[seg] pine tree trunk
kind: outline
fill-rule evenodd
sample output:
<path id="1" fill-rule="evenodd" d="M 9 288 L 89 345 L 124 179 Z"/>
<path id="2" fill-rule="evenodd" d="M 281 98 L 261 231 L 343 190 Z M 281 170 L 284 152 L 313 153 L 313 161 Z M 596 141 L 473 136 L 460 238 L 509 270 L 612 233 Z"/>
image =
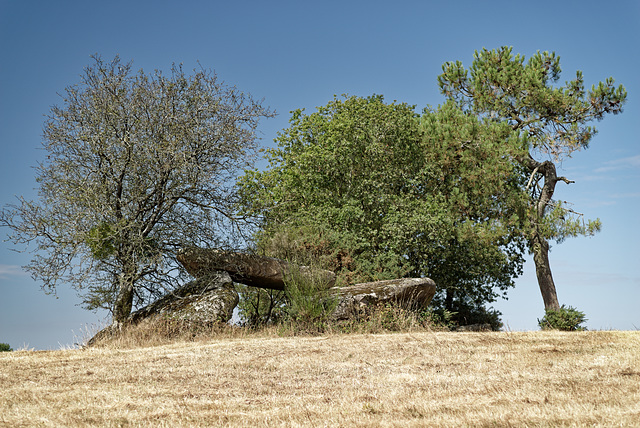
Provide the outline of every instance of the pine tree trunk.
<path id="1" fill-rule="evenodd" d="M 534 211 L 534 221 L 536 228 L 533 236 L 529 243 L 532 252 L 534 256 L 534 261 L 539 286 L 543 299 L 546 310 L 558 310 L 560 307 L 557 296 L 555 284 L 552 276 L 548 254 L 549 252 L 549 244 L 539 227 L 542 223 L 548 206 L 552 200 L 556 183 L 561 180 L 566 182 L 570 182 L 566 178 L 557 176 L 555 165 L 551 161 L 546 161 L 541 163 L 529 158 L 526 162 L 526 164 L 532 172 L 532 180 L 537 172 L 542 174 L 544 178 L 543 185 L 539 192 Z"/>
<path id="2" fill-rule="evenodd" d="M 549 244 L 542 236 L 536 236 L 533 241 L 532 245 L 532 249 L 534 257 L 534 262 L 536 269 L 536 273 L 540 290 L 544 301 L 545 310 L 558 310 L 560 307 L 556 292 L 556 289 L 551 270 L 548 256 L 549 248 Z"/>

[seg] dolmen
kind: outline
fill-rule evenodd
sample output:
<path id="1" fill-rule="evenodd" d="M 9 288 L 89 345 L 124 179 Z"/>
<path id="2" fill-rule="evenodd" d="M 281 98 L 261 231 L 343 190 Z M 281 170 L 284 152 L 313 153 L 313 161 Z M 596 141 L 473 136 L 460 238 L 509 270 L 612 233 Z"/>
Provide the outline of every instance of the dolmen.
<path id="1" fill-rule="evenodd" d="M 406 278 L 364 283 L 343 287 L 335 287 L 336 277 L 334 272 L 310 267 L 293 265 L 280 259 L 236 252 L 213 249 L 187 248 L 178 252 L 177 259 L 195 279 L 167 294 L 151 304 L 131 314 L 126 323 L 136 324 L 145 319 L 166 318 L 202 324 L 209 324 L 219 322 L 226 323 L 232 318 L 233 312 L 239 301 L 239 296 L 234 287 L 234 282 L 254 287 L 278 290 L 285 290 L 286 280 L 294 273 L 299 277 L 313 279 L 316 284 L 328 291 L 328 295 L 336 297 L 338 302 L 332 318 L 336 320 L 344 320 L 353 317 L 374 306 L 394 303 L 408 309 L 421 309 L 427 306 L 435 295 L 436 287 L 434 281 L 428 278 Z M 98 339 L 114 330 L 119 326 L 112 325 L 101 331 L 88 342 L 88 347 Z"/>
<path id="2" fill-rule="evenodd" d="M 435 295 L 436 285 L 430 278 L 407 278 L 363 283 L 345 287 L 334 287 L 336 276 L 334 272 L 303 266 L 293 266 L 285 261 L 279 259 L 249 254 L 212 249 L 190 248 L 179 251 L 177 258 L 189 273 L 196 278 L 205 277 L 211 272 L 222 271 L 228 272 L 233 281 L 250 286 L 269 289 L 284 290 L 286 278 L 294 272 L 304 277 L 313 278 L 317 285 L 318 281 L 327 288 L 330 295 L 337 296 L 338 302 L 333 318 L 338 320 L 350 318 L 368 307 L 390 303 L 394 303 L 408 309 L 425 309 Z"/>

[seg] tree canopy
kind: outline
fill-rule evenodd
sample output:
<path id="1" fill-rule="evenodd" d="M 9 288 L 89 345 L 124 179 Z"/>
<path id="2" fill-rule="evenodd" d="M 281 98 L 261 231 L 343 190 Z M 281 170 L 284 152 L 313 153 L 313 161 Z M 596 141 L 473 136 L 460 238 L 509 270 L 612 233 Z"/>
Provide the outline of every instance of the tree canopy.
<path id="1" fill-rule="evenodd" d="M 453 103 L 425 111 L 422 116 L 415 113 L 414 107 L 401 103 L 386 104 L 382 96 L 352 97 L 333 100 L 313 113 L 293 112 L 289 128 L 278 134 L 277 147 L 266 151 L 270 165 L 265 171 L 249 171 L 240 181 L 244 214 L 259 217 L 258 245 L 260 250 L 281 256 L 283 248 L 298 247 L 319 257 L 326 267 L 337 271 L 341 284 L 407 276 L 431 276 L 440 287 L 435 304 L 465 316 L 491 302 L 513 284 L 513 278 L 521 271 L 523 246 L 518 234 L 520 193 L 524 177 L 512 158 L 522 155 L 523 143 L 507 125 L 477 118 L 464 112 Z"/>
<path id="2" fill-rule="evenodd" d="M 595 234 L 600 228 L 600 220 L 587 221 L 567 205 L 553 199 L 556 184 L 561 181 L 568 184 L 574 182 L 565 177 L 557 175 L 556 163 L 571 155 L 574 151 L 587 148 L 597 129 L 588 123 L 604 118 L 605 114 L 620 114 L 628 94 L 622 85 L 616 86 L 612 77 L 585 90 L 582 72 L 577 70 L 575 79 L 568 81 L 562 86 L 556 86 L 561 74 L 560 59 L 555 53 L 538 52 L 525 63 L 525 56 L 513 55 L 510 46 L 497 49 L 477 51 L 471 66 L 467 71 L 460 61 L 445 63 L 438 80 L 442 93 L 466 112 L 500 123 L 508 124 L 527 144 L 527 153 L 515 158 L 529 176 L 523 189 L 528 193 L 527 214 L 521 232 L 534 256 L 538 280 L 546 309 L 560 309 L 548 257 L 550 239 L 560 242 L 569 237 Z"/>
<path id="3" fill-rule="evenodd" d="M 256 130 L 260 119 L 273 114 L 250 96 L 222 83 L 208 70 L 196 70 L 190 75 L 174 64 L 169 74 L 136 72 L 118 58 L 106 63 L 97 55 L 76 84 L 65 89 L 61 106 L 53 106 L 44 127 L 43 146 L 48 156 L 37 168 L 38 201 L 22 199 L 0 210 L 0 225 L 10 228 L 9 238 L 16 244 L 35 244 L 33 260 L 25 268 L 51 292 L 62 282 L 73 284 L 89 309 L 108 308 L 118 323 L 126 319 L 133 307 L 146 303 L 180 283 L 182 272 L 174 256 L 184 246 L 221 246 L 234 231 L 236 214 L 255 220 L 257 251 L 299 262 L 301 254 L 338 273 L 338 284 L 412 276 L 430 276 L 439 286 L 434 305 L 456 313 L 458 322 L 473 323 L 493 317 L 484 306 L 505 293 L 522 270 L 526 248 L 533 254 L 545 309 L 560 309 L 548 258 L 549 242 L 598 232 L 600 220 L 587 221 L 569 206 L 553 199 L 556 183 L 573 181 L 557 174 L 556 163 L 587 146 L 597 131 L 590 123 L 621 112 L 628 93 L 611 78 L 585 91 L 582 73 L 559 87 L 560 59 L 554 53 L 538 52 L 527 61 L 507 47 L 476 52 L 469 70 L 458 61 L 445 63 L 437 82 L 448 101 L 419 115 L 411 105 L 385 102 L 382 96 L 336 98 L 309 115 L 302 110 L 293 111 L 289 126 L 278 134 L 276 147 L 266 150 L 269 167 L 261 171 L 251 169 L 257 147 Z M 238 180 L 238 171 L 247 170 Z"/>
<path id="4" fill-rule="evenodd" d="M 174 64 L 169 74 L 134 72 L 131 63 L 123 64 L 117 56 L 109 63 L 94 55 L 92 64 L 84 70 L 79 83 L 66 89 L 62 96 L 62 106 L 53 106 L 44 127 L 43 146 L 47 156 L 37 167 L 38 201 L 21 199 L 17 204 L 5 207 L 0 213 L 0 225 L 10 227 L 10 238 L 17 244 L 34 244 L 34 258 L 26 268 L 49 292 L 62 282 L 68 282 L 79 291 L 89 309 L 106 308 L 112 311 L 116 322 L 125 320 L 134 305 L 147 303 L 176 284 L 180 273 L 174 255 L 182 245 L 218 245 L 232 229 L 230 208 L 235 201 L 234 186 L 236 173 L 252 165 L 257 144 L 255 131 L 260 118 L 273 115 L 249 95 L 225 84 L 208 70 L 196 70 L 190 75 Z"/>

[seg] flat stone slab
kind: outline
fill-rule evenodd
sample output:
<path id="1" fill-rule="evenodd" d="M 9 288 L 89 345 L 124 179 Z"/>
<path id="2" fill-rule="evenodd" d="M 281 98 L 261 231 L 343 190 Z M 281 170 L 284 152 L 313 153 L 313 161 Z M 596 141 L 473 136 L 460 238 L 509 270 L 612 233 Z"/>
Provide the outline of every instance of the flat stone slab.
<path id="1" fill-rule="evenodd" d="M 336 278 L 335 273 L 325 270 L 311 268 L 303 266 L 292 266 L 285 261 L 274 258 L 249 254 L 214 249 L 189 248 L 180 250 L 177 256 L 178 261 L 184 266 L 188 273 L 197 278 L 207 275 L 210 271 L 225 271 L 229 273 L 233 281 L 246 285 L 261 288 L 284 290 L 284 282 L 286 277 L 294 273 L 321 279 L 326 284 L 326 288 L 332 287 L 335 283 Z"/>
<path id="2" fill-rule="evenodd" d="M 435 282 L 429 278 L 405 278 L 364 283 L 346 287 L 333 287 L 330 291 L 339 297 L 339 302 L 333 316 L 336 319 L 348 319 L 365 309 L 377 305 L 389 303 L 394 303 L 408 309 L 424 309 L 430 303 L 436 292 Z"/>

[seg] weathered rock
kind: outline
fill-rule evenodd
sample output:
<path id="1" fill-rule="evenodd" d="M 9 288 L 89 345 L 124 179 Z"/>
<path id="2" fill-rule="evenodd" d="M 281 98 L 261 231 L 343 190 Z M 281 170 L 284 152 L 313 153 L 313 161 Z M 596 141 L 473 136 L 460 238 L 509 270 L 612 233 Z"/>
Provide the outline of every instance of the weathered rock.
<path id="1" fill-rule="evenodd" d="M 191 275 L 197 278 L 204 276 L 209 272 L 222 270 L 228 272 L 234 281 L 249 286 L 279 290 L 284 290 L 284 281 L 287 276 L 292 274 L 294 270 L 302 276 L 318 278 L 329 288 L 335 284 L 335 274 L 330 271 L 300 266 L 294 268 L 285 261 L 274 258 L 214 249 L 189 248 L 181 250 L 178 254 L 177 259 Z"/>
<path id="2" fill-rule="evenodd" d="M 235 290 L 232 279 L 227 272 L 211 272 L 207 275 L 190 282 L 162 297 L 153 303 L 131 314 L 125 322 L 120 324 L 113 324 L 100 331 L 87 342 L 87 346 L 91 346 L 104 338 L 117 334 L 123 326 L 136 324 L 146 319 L 151 320 L 158 318 L 166 318 L 183 321 L 195 324 L 208 325 L 218 322 L 224 323 L 229 321 L 239 300 L 238 294 Z"/>
<path id="3" fill-rule="evenodd" d="M 414 309 L 425 308 L 431 301 L 435 294 L 436 288 L 434 281 L 428 278 L 406 278 L 364 283 L 342 288 L 335 287 L 330 290 L 340 299 L 333 316 L 335 320 L 348 319 L 368 308 L 387 303 L 396 303 L 402 307 Z"/>
<path id="4" fill-rule="evenodd" d="M 131 314 L 129 318 L 131 322 L 136 323 L 143 319 L 153 316 L 164 316 L 174 319 L 184 320 L 196 323 L 228 322 L 231 318 L 233 311 L 239 300 L 238 294 L 234 288 L 232 279 L 227 272 L 212 272 L 189 283 L 164 296 L 153 303 Z"/>

